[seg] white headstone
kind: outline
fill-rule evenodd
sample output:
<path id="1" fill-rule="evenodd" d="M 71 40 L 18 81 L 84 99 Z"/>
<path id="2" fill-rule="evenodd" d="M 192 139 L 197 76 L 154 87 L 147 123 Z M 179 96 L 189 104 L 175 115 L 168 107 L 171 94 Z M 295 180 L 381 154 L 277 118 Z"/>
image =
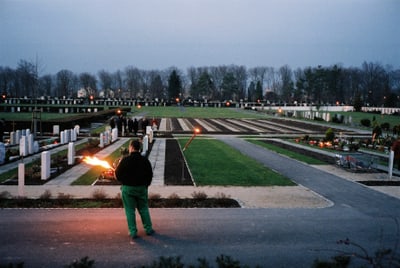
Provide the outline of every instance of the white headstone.
<path id="1" fill-rule="evenodd" d="M 33 134 L 29 134 L 27 137 L 28 143 L 28 154 L 31 155 L 34 153 L 34 138 Z"/>
<path id="2" fill-rule="evenodd" d="M 72 143 L 71 141 L 68 145 L 68 165 L 74 165 L 75 161 L 75 149 L 73 141 Z"/>
<path id="3" fill-rule="evenodd" d="M 112 132 L 111 137 L 112 135 L 111 139 L 111 142 L 113 142 L 117 140 L 118 138 L 118 130 L 119 129 L 116 128 L 112 129 Z"/>
<path id="4" fill-rule="evenodd" d="M 18 194 L 20 197 L 24 197 L 24 193 L 25 179 L 25 164 L 23 163 L 19 163 L 18 166 Z"/>
<path id="5" fill-rule="evenodd" d="M 16 139 L 16 133 L 14 132 L 10 132 L 10 145 L 14 145 L 17 144 Z"/>
<path id="6" fill-rule="evenodd" d="M 71 140 L 71 133 L 70 129 L 66 129 L 68 130 L 64 130 L 65 136 L 65 141 L 64 139 L 65 143 L 69 143 Z"/>
<path id="7" fill-rule="evenodd" d="M 60 126 L 58 125 L 53 125 L 53 136 L 58 136 L 60 133 Z"/>
<path id="8" fill-rule="evenodd" d="M 150 144 L 153 143 L 153 130 L 151 126 L 147 126 L 146 129 L 146 133 L 149 137 L 149 142 Z"/>
<path id="9" fill-rule="evenodd" d="M 21 131 L 20 130 L 16 130 L 16 140 L 15 138 L 16 144 L 19 144 L 21 137 Z"/>
<path id="10" fill-rule="evenodd" d="M 77 133 L 75 128 L 73 129 L 71 129 L 71 141 L 74 142 L 77 140 Z"/>
<path id="11" fill-rule="evenodd" d="M 41 155 L 41 179 L 43 180 L 47 180 L 50 176 L 50 166 L 51 160 L 50 155 L 51 157 L 50 151 L 43 151 Z"/>
<path id="12" fill-rule="evenodd" d="M 145 135 L 143 138 L 143 146 L 142 155 L 146 155 L 147 153 L 148 148 L 148 144 L 149 140 L 148 135 Z"/>
<path id="13" fill-rule="evenodd" d="M 76 135 L 79 136 L 80 132 L 80 126 L 79 125 L 75 125 L 74 128 L 76 132 Z"/>
<path id="14" fill-rule="evenodd" d="M 102 133 L 100 133 L 99 142 L 100 140 L 99 146 L 100 148 L 104 148 L 104 134 Z"/>
<path id="15" fill-rule="evenodd" d="M 20 156 L 27 156 L 28 154 L 28 140 L 26 136 L 22 136 L 20 139 L 19 146 Z"/>
<path id="16" fill-rule="evenodd" d="M 33 148 L 34 153 L 38 153 L 40 149 L 38 141 L 34 141 Z"/>

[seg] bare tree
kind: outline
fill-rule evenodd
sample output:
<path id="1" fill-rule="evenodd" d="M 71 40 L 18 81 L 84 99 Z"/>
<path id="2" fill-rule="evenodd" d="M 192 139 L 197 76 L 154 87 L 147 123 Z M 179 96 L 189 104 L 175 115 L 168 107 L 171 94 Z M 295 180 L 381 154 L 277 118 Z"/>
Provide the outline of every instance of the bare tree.
<path id="1" fill-rule="evenodd" d="M 80 87 L 86 90 L 87 94 L 90 95 L 94 94 L 97 88 L 97 80 L 95 76 L 89 73 L 85 72 L 86 73 L 82 73 L 79 75 Z"/>
<path id="2" fill-rule="evenodd" d="M 129 93 L 129 97 L 132 98 L 136 98 L 141 97 L 140 92 L 141 94 L 142 84 L 142 78 L 141 73 L 139 69 L 135 67 L 130 66 L 125 69 L 126 78 L 125 79 L 125 84 L 127 89 Z"/>
<path id="3" fill-rule="evenodd" d="M 112 76 L 110 72 L 104 70 L 100 70 L 98 73 L 98 74 L 100 81 L 100 86 L 104 91 L 104 97 L 108 98 L 109 97 L 112 90 L 112 85 L 113 81 Z"/>
<path id="4" fill-rule="evenodd" d="M 279 70 L 279 72 L 281 80 L 281 97 L 284 102 L 292 103 L 293 101 L 293 92 L 294 88 L 293 77 L 293 73 L 291 69 L 288 65 L 283 65 Z"/>
<path id="5" fill-rule="evenodd" d="M 116 91 L 116 95 L 119 99 L 120 98 L 122 97 L 122 93 L 124 88 L 123 77 L 123 72 L 119 70 L 117 70 L 112 76 L 112 85 L 111 87 Z"/>
<path id="6" fill-rule="evenodd" d="M 31 97 L 36 97 L 35 90 L 37 86 L 37 74 L 35 65 L 33 63 L 23 60 L 21 60 L 18 64 L 18 66 L 16 72 L 16 82 L 17 80 L 16 89 L 16 97 L 28 96 Z"/>
<path id="7" fill-rule="evenodd" d="M 42 76 L 39 80 L 39 94 L 42 95 L 47 96 L 51 96 L 55 93 L 53 93 L 54 83 L 53 76 L 49 74 Z"/>
<path id="8" fill-rule="evenodd" d="M 57 96 L 60 97 L 67 98 L 72 96 L 72 94 L 74 83 L 74 74 L 70 71 L 65 69 L 60 71 L 56 74 L 56 80 Z"/>
<path id="9" fill-rule="evenodd" d="M 369 62 L 369 63 L 365 62 L 362 64 L 363 84 L 362 82 L 363 94 L 364 98 L 367 102 L 367 105 L 374 106 L 380 106 L 383 102 L 383 97 L 385 88 L 385 84 L 387 79 L 386 73 L 384 69 L 381 64 Z"/>
<path id="10" fill-rule="evenodd" d="M 0 90 L 3 92 L 0 92 L 1 94 L 10 95 L 15 91 L 15 88 L 16 74 L 15 70 L 14 70 L 9 67 L 1 67 L 0 65 Z"/>

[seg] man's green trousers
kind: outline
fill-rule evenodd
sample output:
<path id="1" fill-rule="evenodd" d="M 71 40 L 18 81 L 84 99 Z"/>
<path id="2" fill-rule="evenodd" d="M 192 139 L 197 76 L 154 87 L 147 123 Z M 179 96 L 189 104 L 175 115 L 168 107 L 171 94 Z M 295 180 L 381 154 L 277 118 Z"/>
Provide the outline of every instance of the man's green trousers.
<path id="1" fill-rule="evenodd" d="M 148 186 L 130 186 L 124 185 L 121 186 L 122 198 L 123 203 L 127 220 L 129 232 L 131 236 L 137 236 L 136 217 L 135 210 L 137 209 L 141 218 L 142 223 L 145 230 L 147 234 L 151 233 L 153 229 L 152 228 L 152 224 L 148 204 Z"/>

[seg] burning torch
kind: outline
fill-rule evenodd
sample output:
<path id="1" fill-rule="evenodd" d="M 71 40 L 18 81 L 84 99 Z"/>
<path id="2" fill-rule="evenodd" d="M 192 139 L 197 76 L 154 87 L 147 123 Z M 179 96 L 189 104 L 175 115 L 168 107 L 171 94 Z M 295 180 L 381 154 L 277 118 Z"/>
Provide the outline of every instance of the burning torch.
<path id="1" fill-rule="evenodd" d="M 86 163 L 90 165 L 96 166 L 100 166 L 106 169 L 110 169 L 114 171 L 115 171 L 115 167 L 114 169 L 107 161 L 103 160 L 101 160 L 96 157 L 85 156 L 83 160 Z"/>
<path id="2" fill-rule="evenodd" d="M 193 134 L 186 144 L 185 145 L 183 149 L 184 152 L 196 136 L 198 134 L 200 134 L 201 130 L 200 128 L 196 127 L 193 132 Z"/>

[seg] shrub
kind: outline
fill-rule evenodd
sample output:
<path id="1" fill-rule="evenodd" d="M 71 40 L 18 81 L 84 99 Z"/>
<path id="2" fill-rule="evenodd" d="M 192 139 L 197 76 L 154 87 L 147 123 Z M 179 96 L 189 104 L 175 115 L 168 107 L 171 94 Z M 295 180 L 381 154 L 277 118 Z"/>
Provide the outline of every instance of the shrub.
<path id="1" fill-rule="evenodd" d="M 207 195 L 205 192 L 193 192 L 192 195 L 193 198 L 199 200 L 203 200 L 207 199 L 208 196 Z"/>
<path id="2" fill-rule="evenodd" d="M 179 195 L 175 193 L 173 193 L 167 198 L 172 199 L 180 199 Z"/>
<path id="3" fill-rule="evenodd" d="M 106 199 L 107 197 L 107 195 L 105 191 L 103 190 L 105 189 L 95 189 L 92 194 L 92 198 L 96 200 Z"/>
<path id="4" fill-rule="evenodd" d="M 4 191 L 0 193 L 0 199 L 8 199 L 12 198 L 12 196 L 8 191 Z"/>
<path id="5" fill-rule="evenodd" d="M 326 132 L 325 133 L 325 140 L 328 141 L 333 141 L 335 136 L 335 134 L 332 128 L 328 128 Z"/>
<path id="6" fill-rule="evenodd" d="M 360 123 L 361 123 L 362 126 L 369 127 L 371 126 L 371 122 L 370 119 L 361 119 Z"/>
<path id="7" fill-rule="evenodd" d="M 94 267 L 94 260 L 90 260 L 87 256 L 79 260 L 75 260 L 69 265 L 65 267 L 72 268 L 87 268 Z"/>
<path id="8" fill-rule="evenodd" d="M 166 201 L 166 204 L 168 204 L 168 206 L 175 207 L 179 207 L 181 203 L 181 200 L 177 193 L 172 193 L 168 198 Z"/>
<path id="9" fill-rule="evenodd" d="M 381 124 L 381 128 L 386 131 L 388 131 L 390 128 L 390 123 L 386 122 Z"/>
<path id="10" fill-rule="evenodd" d="M 44 194 L 41 194 L 39 198 L 45 200 L 49 200 L 52 196 L 51 191 L 47 189 L 42 193 Z"/>
<path id="11" fill-rule="evenodd" d="M 149 199 L 156 200 L 157 199 L 161 199 L 161 195 L 157 193 L 150 193 L 149 195 Z"/>
<path id="12" fill-rule="evenodd" d="M 74 197 L 70 194 L 58 193 L 58 194 L 57 198 L 60 199 L 68 200 L 73 198 Z"/>
<path id="13" fill-rule="evenodd" d="M 225 193 L 219 192 L 217 192 L 215 196 L 215 198 L 220 199 L 226 199 L 230 198 L 229 194 L 228 197 Z"/>

